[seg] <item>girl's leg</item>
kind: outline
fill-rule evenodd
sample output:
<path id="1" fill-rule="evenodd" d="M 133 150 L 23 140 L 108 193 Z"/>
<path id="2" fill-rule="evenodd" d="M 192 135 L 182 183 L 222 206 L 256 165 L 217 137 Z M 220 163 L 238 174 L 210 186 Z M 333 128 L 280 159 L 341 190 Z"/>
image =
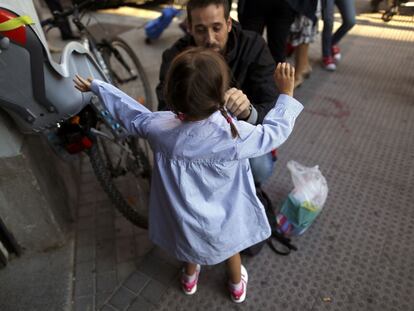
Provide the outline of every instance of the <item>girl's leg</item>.
<path id="1" fill-rule="evenodd" d="M 331 44 L 336 45 L 346 34 L 355 24 L 355 7 L 354 0 L 336 0 L 336 4 L 341 15 L 342 19 L 342 24 L 337 30 L 334 35 L 333 35 Z"/>
<path id="2" fill-rule="evenodd" d="M 226 261 L 228 270 L 229 276 L 231 283 L 236 284 L 240 283 L 241 279 L 241 258 L 239 252 L 231 257 Z"/>
<path id="3" fill-rule="evenodd" d="M 334 8 L 335 0 L 322 0 L 322 17 L 323 21 L 322 44 L 322 51 L 323 57 L 327 57 L 332 56 L 331 48 L 332 46 L 332 36 L 334 17 Z"/>
<path id="4" fill-rule="evenodd" d="M 197 264 L 190 263 L 186 263 L 185 266 L 185 274 L 189 276 L 191 276 L 195 274 L 197 268 Z"/>
<path id="5" fill-rule="evenodd" d="M 240 303 L 244 301 L 246 297 L 247 289 L 248 275 L 246 270 L 241 264 L 241 260 L 239 252 L 231 257 L 227 261 L 227 266 L 230 280 L 229 284 L 230 296 L 233 302 Z"/>
<path id="6" fill-rule="evenodd" d="M 183 292 L 187 295 L 191 295 L 195 293 L 197 290 L 198 277 L 200 270 L 200 265 L 191 263 L 186 263 L 182 272 L 181 280 L 181 284 Z"/>

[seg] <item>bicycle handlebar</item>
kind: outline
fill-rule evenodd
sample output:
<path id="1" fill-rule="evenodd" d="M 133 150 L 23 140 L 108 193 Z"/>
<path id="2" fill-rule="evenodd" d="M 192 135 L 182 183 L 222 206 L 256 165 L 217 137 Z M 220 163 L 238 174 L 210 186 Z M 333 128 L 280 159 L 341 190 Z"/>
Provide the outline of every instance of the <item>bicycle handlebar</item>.
<path id="1" fill-rule="evenodd" d="M 83 1 L 79 4 L 74 4 L 73 7 L 62 11 L 61 12 L 57 11 L 52 12 L 53 15 L 54 16 L 45 20 L 41 21 L 41 26 L 43 27 L 49 25 L 53 26 L 51 27 L 56 27 L 58 22 L 63 19 L 71 15 L 74 15 L 74 13 L 78 12 L 88 6 L 93 4 L 97 1 L 95 0 L 87 0 Z"/>

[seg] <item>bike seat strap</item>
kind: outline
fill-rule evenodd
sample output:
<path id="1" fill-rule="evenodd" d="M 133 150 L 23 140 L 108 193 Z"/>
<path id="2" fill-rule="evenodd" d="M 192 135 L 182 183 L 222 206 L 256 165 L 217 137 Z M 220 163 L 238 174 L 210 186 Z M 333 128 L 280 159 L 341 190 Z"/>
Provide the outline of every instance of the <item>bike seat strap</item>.
<path id="1" fill-rule="evenodd" d="M 34 22 L 30 16 L 24 15 L 26 16 L 22 16 L 16 17 L 7 21 L 0 23 L 0 31 L 3 32 L 13 30 L 25 25 L 32 25 L 35 23 Z"/>

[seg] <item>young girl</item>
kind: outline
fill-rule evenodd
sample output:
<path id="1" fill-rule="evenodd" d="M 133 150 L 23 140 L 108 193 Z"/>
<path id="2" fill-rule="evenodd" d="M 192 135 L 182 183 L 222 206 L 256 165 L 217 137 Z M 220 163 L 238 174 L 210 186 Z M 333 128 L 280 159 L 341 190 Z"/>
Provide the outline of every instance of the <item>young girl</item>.
<path id="1" fill-rule="evenodd" d="M 281 94 L 274 107 L 267 115 L 262 125 L 255 126 L 231 117 L 224 106 L 225 94 L 229 84 L 229 71 L 223 57 L 210 49 L 194 48 L 182 53 L 175 58 L 168 73 L 166 97 L 172 111 L 151 112 L 118 89 L 102 81 L 81 78 L 77 76 L 74 86 L 83 92 L 91 91 L 98 95 L 111 113 L 120 120 L 130 133 L 148 139 L 154 153 L 154 164 L 149 211 L 149 234 L 152 241 L 185 263 L 181 280 L 184 293 L 189 295 L 196 293 L 200 264 L 213 265 L 226 260 L 229 274 L 229 286 L 231 299 L 236 302 L 245 301 L 248 277 L 246 269 L 242 266 L 239 252 L 270 237 L 270 230 L 264 209 L 257 197 L 248 159 L 262 155 L 281 145 L 291 133 L 296 118 L 304 107 L 293 98 L 294 70 L 288 63 L 278 64 L 274 77 Z"/>

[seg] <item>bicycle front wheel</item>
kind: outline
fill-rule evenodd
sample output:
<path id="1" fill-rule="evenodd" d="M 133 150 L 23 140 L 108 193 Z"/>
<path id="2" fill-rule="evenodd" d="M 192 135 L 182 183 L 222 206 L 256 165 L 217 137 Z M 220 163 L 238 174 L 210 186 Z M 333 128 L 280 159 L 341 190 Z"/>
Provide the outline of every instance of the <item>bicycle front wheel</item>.
<path id="1" fill-rule="evenodd" d="M 153 111 L 153 102 L 151 88 L 145 71 L 140 61 L 130 46 L 123 40 L 119 38 L 116 38 L 110 42 L 111 50 L 106 56 L 110 74 L 113 82 L 117 87 L 142 104 L 146 106 L 149 110 Z"/>
<path id="2" fill-rule="evenodd" d="M 125 217 L 135 225 L 145 229 L 148 229 L 148 209 L 150 188 L 151 168 L 147 157 L 139 145 L 139 140 L 133 137 L 129 137 L 122 141 L 116 140 L 105 122 L 98 121 L 94 134 L 96 139 L 92 147 L 88 153 L 92 167 L 98 180 L 117 210 Z"/>
<path id="3" fill-rule="evenodd" d="M 110 47 L 104 55 L 111 77 L 111 79 L 116 86 L 150 110 L 153 111 L 153 99 L 150 84 L 143 66 L 133 50 L 123 39 L 116 37 L 110 43 Z M 148 159 L 152 162 L 152 152 L 147 142 L 142 139 L 135 138 L 135 143 L 145 154 Z"/>

